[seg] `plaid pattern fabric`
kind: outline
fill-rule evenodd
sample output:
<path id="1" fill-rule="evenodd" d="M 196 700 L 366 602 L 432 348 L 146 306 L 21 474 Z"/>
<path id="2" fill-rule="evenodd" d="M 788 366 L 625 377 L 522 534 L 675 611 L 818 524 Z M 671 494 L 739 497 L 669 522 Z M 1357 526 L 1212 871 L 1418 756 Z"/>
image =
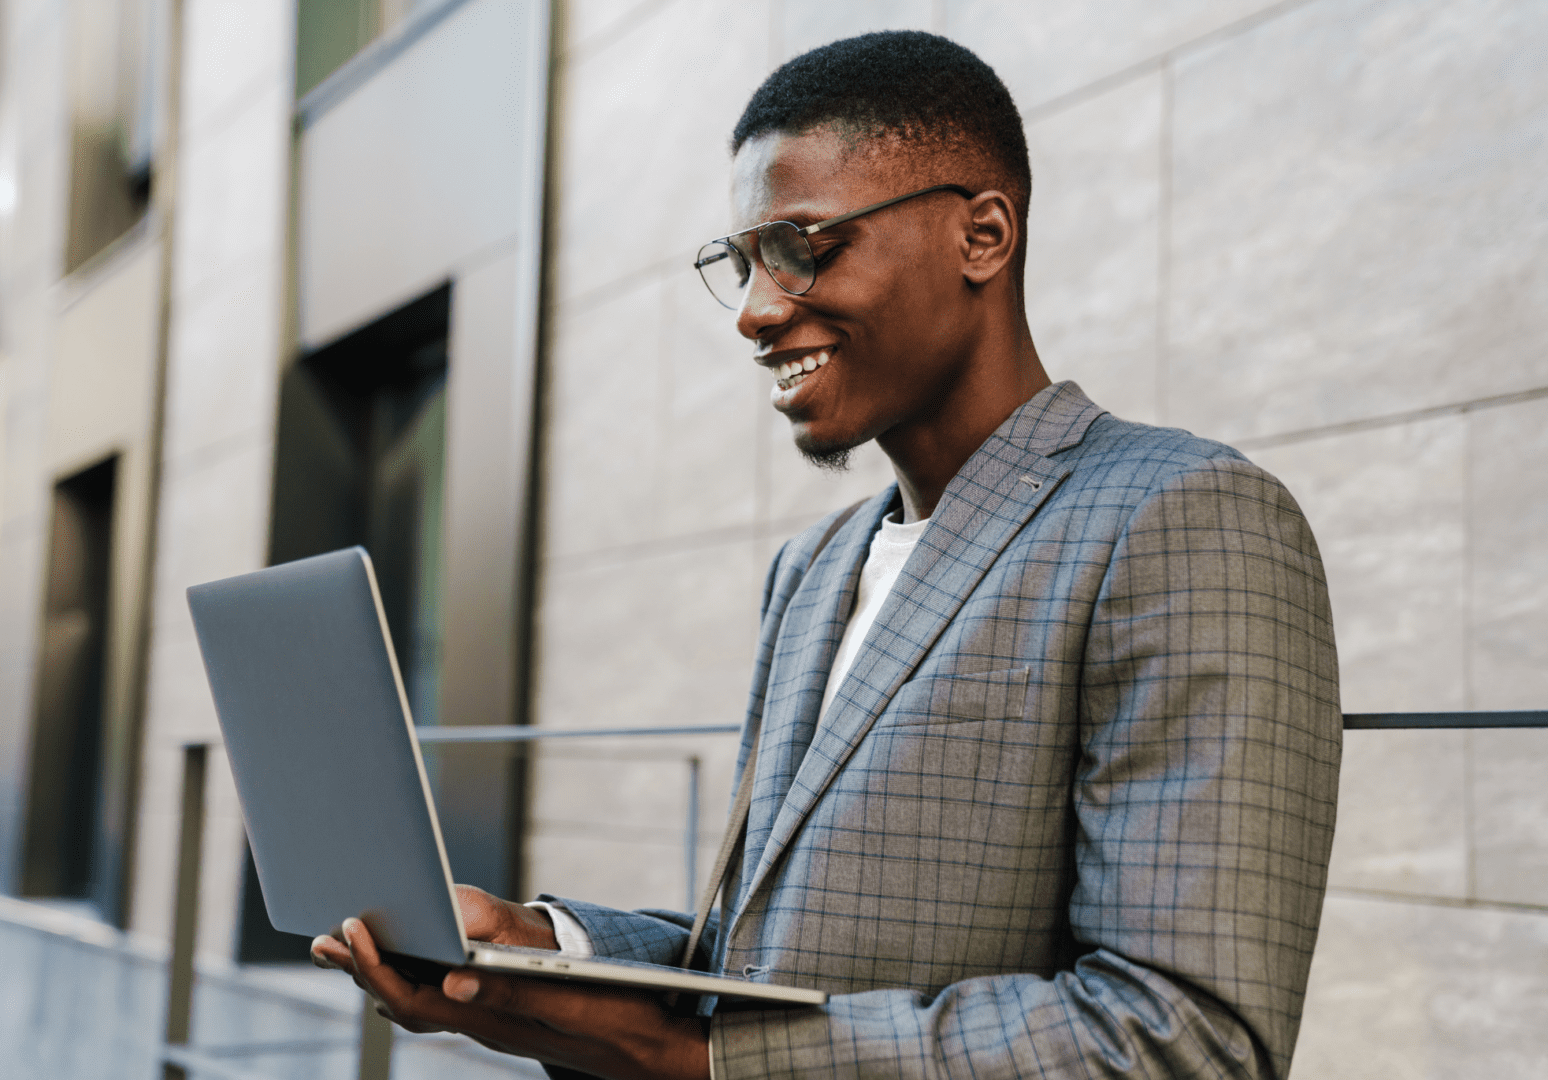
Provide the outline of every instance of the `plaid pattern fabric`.
<path id="1" fill-rule="evenodd" d="M 1115 420 L 1067 382 L 1044 390 L 1005 422 L 952 481 L 819 729 L 816 716 L 871 536 L 896 493 L 878 494 L 841 529 L 807 571 L 823 522 L 786 545 L 770 570 L 749 714 L 763 717 L 747 842 L 727 910 L 709 935 L 708 966 L 754 978 L 820 987 L 835 995 L 826 1008 L 718 1012 L 711 1031 L 718 1077 L 1282 1077 L 1288 1073 L 1320 911 L 1333 826 L 1341 728 L 1330 612 L 1316 544 L 1295 502 L 1276 480 L 1228 448 L 1184 433 Z M 566 900 L 602 953 L 669 962 L 685 940 L 684 915 L 621 913 Z"/>

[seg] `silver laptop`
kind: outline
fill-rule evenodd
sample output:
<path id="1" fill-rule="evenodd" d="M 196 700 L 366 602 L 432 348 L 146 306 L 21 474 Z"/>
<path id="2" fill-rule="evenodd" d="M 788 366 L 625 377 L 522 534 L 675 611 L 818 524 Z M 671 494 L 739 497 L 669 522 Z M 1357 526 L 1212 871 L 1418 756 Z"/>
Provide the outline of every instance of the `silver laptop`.
<path id="1" fill-rule="evenodd" d="M 826 993 L 605 958 L 580 959 L 552 952 L 468 941 L 464 931 L 429 784 L 369 556 L 357 547 L 192 587 L 188 599 L 270 920 L 278 930 L 309 936 L 336 931 L 346 917 L 361 917 L 393 964 L 421 982 L 437 981 L 445 967 L 467 965 L 503 972 L 756 1001 L 820 1005 Z"/>

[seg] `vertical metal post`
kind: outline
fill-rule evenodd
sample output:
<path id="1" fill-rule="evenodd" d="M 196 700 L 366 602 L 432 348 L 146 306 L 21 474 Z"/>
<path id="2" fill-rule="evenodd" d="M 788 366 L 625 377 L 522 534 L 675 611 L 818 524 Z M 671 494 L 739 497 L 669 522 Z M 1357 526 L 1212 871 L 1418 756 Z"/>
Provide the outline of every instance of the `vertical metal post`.
<path id="1" fill-rule="evenodd" d="M 376 1012 L 376 1001 L 366 994 L 362 1006 L 360 1029 L 359 1054 L 357 1080 L 390 1080 L 394 1034 L 393 1023 Z"/>
<path id="2" fill-rule="evenodd" d="M 699 829 L 701 758 L 692 755 L 688 760 L 688 779 L 686 824 L 684 842 L 686 889 L 685 911 L 693 912 L 698 899 L 696 895 L 697 875 L 697 852 Z"/>
<path id="3" fill-rule="evenodd" d="M 189 744 L 184 747 L 181 811 L 171 957 L 168 976 L 165 1041 L 170 1046 L 185 1045 L 189 1042 L 200 885 L 205 783 L 208 748 L 205 744 Z M 182 1066 L 163 1061 L 163 1080 L 188 1080 L 186 1071 Z"/>

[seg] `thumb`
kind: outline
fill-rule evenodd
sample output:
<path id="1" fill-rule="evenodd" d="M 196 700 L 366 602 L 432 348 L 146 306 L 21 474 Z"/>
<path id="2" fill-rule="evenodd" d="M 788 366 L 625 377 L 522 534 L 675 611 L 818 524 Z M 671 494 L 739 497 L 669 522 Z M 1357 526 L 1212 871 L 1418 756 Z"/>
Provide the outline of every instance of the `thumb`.
<path id="1" fill-rule="evenodd" d="M 463 1003 L 470 1003 L 477 997 L 482 987 L 478 974 L 464 968 L 450 970 L 443 979 L 442 992 L 448 998 Z"/>

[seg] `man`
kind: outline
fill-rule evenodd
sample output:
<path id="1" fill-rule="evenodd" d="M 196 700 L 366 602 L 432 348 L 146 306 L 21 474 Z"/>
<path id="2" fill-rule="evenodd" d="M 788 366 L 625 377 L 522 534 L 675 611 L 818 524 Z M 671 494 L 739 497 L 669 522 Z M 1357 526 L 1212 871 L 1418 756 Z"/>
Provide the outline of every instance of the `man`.
<path id="1" fill-rule="evenodd" d="M 776 380 L 773 396 L 804 454 L 828 465 L 873 437 L 893 461 L 898 481 L 840 522 L 835 515 L 785 545 L 768 577 L 743 759 L 758 745 L 745 843 L 698 962 L 746 977 L 819 987 L 833 994 L 828 1007 L 673 1016 L 645 995 L 576 990 L 460 970 L 438 987 L 412 987 L 380 964 L 362 925 L 313 946 L 321 960 L 351 969 L 400 1024 L 465 1031 L 489 1045 L 603 1077 L 684 1076 L 1286 1076 L 1297 1031 L 1331 843 L 1340 730 L 1330 618 L 1317 548 L 1295 503 L 1276 481 L 1224 445 L 1112 418 L 1069 383 L 1049 384 L 1026 326 L 1021 288 L 1030 179 L 1020 119 L 1003 85 L 973 54 L 931 34 L 888 32 L 835 43 L 786 63 L 754 96 L 733 135 L 735 234 L 701 251 L 700 271 Z M 686 915 L 620 912 L 547 896 L 549 915 L 464 890 L 472 935 L 673 964 L 686 945 Z"/>

